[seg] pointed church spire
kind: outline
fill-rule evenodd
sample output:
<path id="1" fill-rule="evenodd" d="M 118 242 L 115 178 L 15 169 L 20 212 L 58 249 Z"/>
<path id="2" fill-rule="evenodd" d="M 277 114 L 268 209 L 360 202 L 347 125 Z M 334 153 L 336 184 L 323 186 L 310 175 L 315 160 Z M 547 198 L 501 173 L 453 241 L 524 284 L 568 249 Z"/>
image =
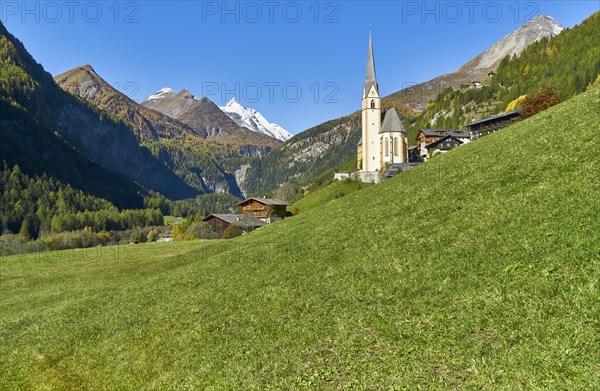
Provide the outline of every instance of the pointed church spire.
<path id="1" fill-rule="evenodd" d="M 375 65 L 374 60 L 372 40 L 372 33 L 370 30 L 369 41 L 369 48 L 367 66 L 366 72 L 366 76 L 364 88 L 364 96 L 367 96 L 371 87 L 371 85 L 375 84 L 375 88 L 378 92 L 378 87 L 376 79 Z"/>

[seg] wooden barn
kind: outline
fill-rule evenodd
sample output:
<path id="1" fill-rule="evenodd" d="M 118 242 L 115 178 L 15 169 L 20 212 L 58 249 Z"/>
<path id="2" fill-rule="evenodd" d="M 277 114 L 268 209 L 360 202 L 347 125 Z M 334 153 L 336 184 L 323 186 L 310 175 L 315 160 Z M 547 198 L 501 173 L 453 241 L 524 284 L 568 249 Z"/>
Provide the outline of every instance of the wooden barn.
<path id="1" fill-rule="evenodd" d="M 222 236 L 224 232 L 231 224 L 235 224 L 239 226 L 243 232 L 249 232 L 267 224 L 263 221 L 249 215 L 239 214 L 212 214 L 203 218 L 203 220 L 216 232 Z"/>
<path id="2" fill-rule="evenodd" d="M 275 220 L 282 219 L 286 216 L 286 208 L 289 204 L 280 200 L 264 198 L 250 198 L 243 201 L 238 204 L 242 209 L 242 214 L 249 215 L 261 220 L 271 222 Z"/>

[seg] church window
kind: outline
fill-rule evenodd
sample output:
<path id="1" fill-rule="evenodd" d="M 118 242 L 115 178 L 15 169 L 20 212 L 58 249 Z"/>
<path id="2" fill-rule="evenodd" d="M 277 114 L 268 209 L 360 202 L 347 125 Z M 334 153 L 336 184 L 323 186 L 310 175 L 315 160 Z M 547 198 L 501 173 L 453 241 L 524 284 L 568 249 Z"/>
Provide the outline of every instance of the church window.
<path id="1" fill-rule="evenodd" d="M 389 155 L 389 142 L 387 137 L 386 136 L 384 144 L 385 146 L 385 156 L 388 157 Z"/>
<path id="2" fill-rule="evenodd" d="M 371 100 L 371 109 L 375 109 L 375 104 L 374 100 Z"/>
<path id="3" fill-rule="evenodd" d="M 399 156 L 399 148 L 398 137 L 395 137 L 394 139 L 393 148 L 394 156 Z"/>

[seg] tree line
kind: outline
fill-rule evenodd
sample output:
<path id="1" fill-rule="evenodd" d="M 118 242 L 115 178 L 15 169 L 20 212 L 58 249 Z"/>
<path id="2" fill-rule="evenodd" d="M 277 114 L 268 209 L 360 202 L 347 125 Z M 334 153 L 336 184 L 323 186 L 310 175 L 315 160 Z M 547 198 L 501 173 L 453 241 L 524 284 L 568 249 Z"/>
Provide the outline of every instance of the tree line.
<path id="1" fill-rule="evenodd" d="M 52 232 L 58 232 L 79 230 L 89 227 L 95 231 L 123 230 L 155 225 L 163 225 L 163 215 L 160 209 L 128 210 L 120 210 L 107 200 L 85 193 L 44 174 L 40 176 L 30 177 L 22 172 L 19 166 L 15 165 L 11 168 L 4 166 L 0 176 L 0 225 L 3 234 L 18 234 L 25 239 L 35 239 Z"/>

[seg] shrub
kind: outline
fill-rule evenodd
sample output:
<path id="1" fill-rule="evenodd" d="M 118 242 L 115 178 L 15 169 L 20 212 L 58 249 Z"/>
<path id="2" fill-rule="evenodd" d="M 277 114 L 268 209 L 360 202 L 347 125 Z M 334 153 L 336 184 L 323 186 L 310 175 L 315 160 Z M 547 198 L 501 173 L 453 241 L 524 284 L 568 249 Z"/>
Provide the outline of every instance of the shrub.
<path id="1" fill-rule="evenodd" d="M 186 235 L 191 237 L 193 239 L 214 239 L 218 237 L 218 236 L 207 223 L 199 221 L 198 222 L 194 222 L 190 224 L 186 231 Z"/>
<path id="2" fill-rule="evenodd" d="M 242 231 L 240 227 L 238 225 L 234 224 L 230 224 L 225 230 L 223 236 L 224 239 L 231 239 L 239 236 L 242 235 Z"/>
<path id="3" fill-rule="evenodd" d="M 138 243 L 142 243 L 146 242 L 147 238 L 147 235 L 144 234 L 144 231 L 140 230 L 136 230 L 131 237 L 132 241 Z"/>
<path id="4" fill-rule="evenodd" d="M 560 99 L 556 93 L 555 86 L 552 84 L 545 87 L 537 93 L 535 95 L 526 97 L 523 102 L 522 108 L 520 112 L 522 118 L 527 118 L 532 116 L 550 107 L 560 103 Z"/>
<path id="5" fill-rule="evenodd" d="M 155 242 L 158 238 L 160 234 L 160 231 L 156 228 L 152 229 L 147 235 L 147 241 L 150 242 Z"/>

